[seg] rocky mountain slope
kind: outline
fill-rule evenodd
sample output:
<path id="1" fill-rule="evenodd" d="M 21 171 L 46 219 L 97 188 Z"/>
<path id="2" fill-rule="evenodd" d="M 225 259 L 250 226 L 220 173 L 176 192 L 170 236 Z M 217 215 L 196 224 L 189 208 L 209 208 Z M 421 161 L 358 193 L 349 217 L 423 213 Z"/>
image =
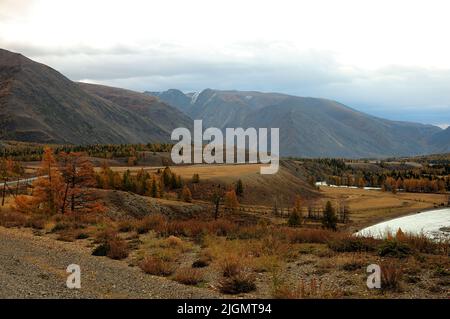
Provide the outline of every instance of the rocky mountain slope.
<path id="1" fill-rule="evenodd" d="M 13 140 L 52 143 L 90 144 L 99 143 L 130 143 L 165 142 L 170 140 L 170 134 L 172 129 L 179 126 L 185 126 L 191 122 L 188 117 L 172 107 L 142 94 L 128 91 L 103 88 L 99 90 L 74 83 L 55 70 L 45 65 L 33 61 L 19 54 L 0 49 L 0 140 Z M 111 93 L 102 94 L 98 91 L 106 91 Z M 113 98 L 111 92 L 117 93 Z"/>

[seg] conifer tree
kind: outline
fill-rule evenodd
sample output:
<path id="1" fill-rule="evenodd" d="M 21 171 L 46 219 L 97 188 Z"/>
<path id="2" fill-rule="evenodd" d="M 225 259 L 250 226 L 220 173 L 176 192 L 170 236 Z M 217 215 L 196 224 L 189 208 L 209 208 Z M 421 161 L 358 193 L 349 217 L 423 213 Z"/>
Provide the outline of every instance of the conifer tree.
<path id="1" fill-rule="evenodd" d="M 324 211 L 323 215 L 322 222 L 323 227 L 328 229 L 337 230 L 337 217 L 335 213 L 335 210 L 330 201 L 327 201 Z"/>

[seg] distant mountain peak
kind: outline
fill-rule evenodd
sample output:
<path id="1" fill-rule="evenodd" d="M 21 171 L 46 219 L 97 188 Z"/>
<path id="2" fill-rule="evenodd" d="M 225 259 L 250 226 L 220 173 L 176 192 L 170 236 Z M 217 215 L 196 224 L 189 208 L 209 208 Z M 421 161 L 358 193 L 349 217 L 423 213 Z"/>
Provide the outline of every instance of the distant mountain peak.
<path id="1" fill-rule="evenodd" d="M 207 88 L 198 93 L 179 98 L 168 91 L 158 93 L 157 96 L 163 101 L 178 108 L 194 119 L 202 119 L 205 127 L 217 127 L 223 129 L 229 127 L 267 127 L 278 127 L 280 131 L 280 150 L 282 155 L 314 157 L 382 157 L 396 155 L 413 155 L 432 152 L 434 148 L 426 141 L 434 134 L 439 133 L 440 129 L 430 125 L 386 120 L 369 115 L 332 100 L 320 98 L 302 97 L 278 93 L 266 93 L 255 91 L 218 90 Z"/>

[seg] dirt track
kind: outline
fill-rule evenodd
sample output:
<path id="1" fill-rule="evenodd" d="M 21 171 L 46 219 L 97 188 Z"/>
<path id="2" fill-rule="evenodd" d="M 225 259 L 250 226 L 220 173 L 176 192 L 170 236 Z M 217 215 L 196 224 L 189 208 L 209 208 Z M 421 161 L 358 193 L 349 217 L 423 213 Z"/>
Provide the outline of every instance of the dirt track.
<path id="1" fill-rule="evenodd" d="M 27 231 L 0 227 L 0 298 L 165 298 L 216 298 L 220 296 L 209 289 L 204 289 L 182 285 L 164 278 L 156 277 L 144 274 L 136 267 L 129 267 L 126 263 L 109 259 L 105 257 L 95 257 L 90 255 L 90 250 L 73 243 L 60 242 L 40 236 L 35 236 Z M 78 264 L 81 268 L 81 289 L 67 289 L 66 284 L 67 274 L 66 269 L 69 264 Z"/>

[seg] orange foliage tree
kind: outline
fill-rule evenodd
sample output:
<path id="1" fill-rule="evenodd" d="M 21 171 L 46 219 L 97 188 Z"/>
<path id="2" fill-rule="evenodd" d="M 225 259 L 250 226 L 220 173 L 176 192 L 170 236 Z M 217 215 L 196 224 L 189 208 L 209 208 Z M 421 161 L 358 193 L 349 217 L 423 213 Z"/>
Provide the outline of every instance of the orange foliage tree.
<path id="1" fill-rule="evenodd" d="M 234 190 L 231 190 L 227 192 L 226 191 L 224 199 L 226 208 L 232 211 L 234 211 L 239 207 L 239 203 L 237 197 L 237 196 Z"/>
<path id="2" fill-rule="evenodd" d="M 41 165 L 38 171 L 39 177 L 33 184 L 33 194 L 31 197 L 23 196 L 16 197 L 16 210 L 23 212 L 38 212 L 52 215 L 59 212 L 63 214 L 68 211 L 85 213 L 94 212 L 103 212 L 104 208 L 96 199 L 93 195 L 90 188 L 96 184 L 93 166 L 81 153 L 61 153 L 61 163 L 58 163 L 51 148 L 45 147 L 43 155 Z"/>
<path id="3" fill-rule="evenodd" d="M 69 208 L 72 213 L 76 211 L 87 213 L 99 209 L 97 201 L 91 190 L 96 184 L 94 169 L 92 163 L 81 153 L 61 153 L 61 160 L 60 170 L 64 183 L 64 188 L 60 210 L 64 214 Z"/>

